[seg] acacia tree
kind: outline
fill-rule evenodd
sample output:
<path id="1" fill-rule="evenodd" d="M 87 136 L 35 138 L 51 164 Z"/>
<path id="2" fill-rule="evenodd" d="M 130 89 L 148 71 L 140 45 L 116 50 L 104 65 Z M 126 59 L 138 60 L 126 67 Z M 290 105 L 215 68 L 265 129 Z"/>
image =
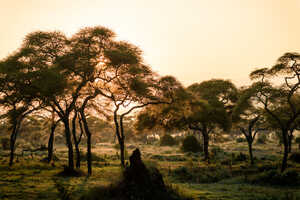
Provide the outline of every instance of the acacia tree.
<path id="1" fill-rule="evenodd" d="M 40 82 L 36 81 L 36 85 L 53 85 L 57 88 L 63 88 L 60 92 L 54 92 L 50 90 L 46 90 L 42 87 L 38 87 L 35 97 L 41 100 L 46 106 L 50 106 L 57 114 L 63 122 L 65 129 L 66 142 L 68 149 L 69 168 L 74 170 L 73 153 L 73 147 L 71 137 L 70 117 L 75 107 L 76 102 L 80 97 L 82 91 L 88 83 L 94 81 L 95 79 L 96 68 L 103 59 L 102 55 L 106 46 L 114 35 L 114 33 L 108 29 L 101 27 L 96 27 L 92 28 L 86 28 L 81 30 L 70 39 L 66 38 L 62 33 L 56 32 L 35 32 L 30 34 L 26 37 L 22 48 L 25 52 L 23 59 L 29 66 L 41 76 L 47 78 L 48 72 L 52 71 L 59 76 L 61 80 L 57 82 L 56 79 L 46 81 L 42 79 Z"/>
<path id="2" fill-rule="evenodd" d="M 46 82 L 52 79 L 58 83 L 59 83 L 59 79 L 55 73 L 50 70 L 45 70 L 48 74 L 47 77 L 41 76 L 41 74 L 34 69 L 28 62 L 28 60 L 24 57 L 28 53 L 28 49 L 22 48 L 2 61 L 1 60 L 0 67 L 0 72 L 1 98 L 0 103 L 7 111 L 6 115 L 9 117 L 12 131 L 10 139 L 10 148 L 11 152 L 9 165 L 12 166 L 14 157 L 15 144 L 20 128 L 22 122 L 25 117 L 29 114 L 38 109 L 42 107 L 41 103 L 36 97 L 39 93 L 40 90 L 46 90 L 55 93 L 60 90 L 60 87 L 56 87 L 56 84 L 43 86 L 36 84 L 38 82 L 42 80 Z"/>
<path id="3" fill-rule="evenodd" d="M 80 95 L 76 102 L 77 111 L 80 115 L 80 119 L 83 124 L 83 128 L 85 133 L 87 137 L 87 160 L 88 174 L 91 175 L 92 173 L 91 146 L 92 135 L 89 129 L 87 121 L 85 112 L 88 105 L 90 101 L 94 99 L 100 94 L 99 91 L 94 85 L 101 81 L 99 78 L 101 73 L 105 70 L 106 60 L 107 59 L 105 53 L 111 46 L 115 35 L 112 31 L 106 28 L 102 27 L 93 27 L 91 28 L 85 28 L 81 30 L 77 33 L 71 38 L 72 54 L 70 54 L 66 61 L 73 63 L 76 69 L 78 78 L 83 80 L 87 80 L 85 84 L 80 91 Z M 77 160 L 79 160 L 80 154 L 78 146 L 76 144 Z M 73 134 L 74 138 L 76 138 L 76 134 Z M 75 112 L 74 117 L 77 116 Z M 72 130 L 76 130 L 75 128 Z M 76 139 L 76 143 L 78 142 Z"/>
<path id="4" fill-rule="evenodd" d="M 289 105 L 285 102 L 285 99 L 281 97 L 277 97 L 277 105 L 281 105 L 275 108 L 274 106 L 272 111 L 278 116 L 278 117 L 284 121 L 286 121 L 291 115 L 291 111 Z M 291 125 L 288 131 L 287 136 L 288 153 L 291 153 L 292 147 L 292 142 L 294 135 L 294 131 L 298 129 L 299 129 L 299 123 L 300 117 L 298 116 L 294 122 Z M 265 118 L 266 118 L 266 123 L 267 121 L 269 127 L 276 132 L 281 131 L 280 123 L 279 125 L 277 121 L 271 115 L 267 114 Z M 294 96 L 293 99 L 294 104 L 297 109 L 300 109 L 300 105 L 298 104 L 300 103 L 299 98 L 298 96 Z M 283 142 L 282 134 L 280 132 L 279 134 L 279 144 L 282 144 Z M 281 99 L 281 101 L 278 100 Z"/>
<path id="5" fill-rule="evenodd" d="M 189 103 L 191 112 L 186 116 L 186 122 L 189 128 L 195 130 L 200 131 L 203 137 L 203 142 L 204 148 L 205 158 L 209 163 L 209 154 L 208 150 L 209 142 L 209 134 L 218 126 L 224 130 L 228 130 L 231 125 L 231 116 L 232 110 L 237 99 L 237 90 L 235 86 L 229 81 L 224 80 L 220 79 L 214 79 L 207 81 L 205 81 L 199 84 L 195 83 L 188 87 L 187 90 L 191 92 L 194 96 L 194 100 Z"/>
<path id="6" fill-rule="evenodd" d="M 141 50 L 137 47 L 126 42 L 114 42 L 111 46 L 105 53 L 107 60 L 105 68 L 99 77 L 100 81 L 98 83 L 97 88 L 99 93 L 111 101 L 114 107 L 113 110 L 113 117 L 115 125 L 115 131 L 120 147 L 121 166 L 125 166 L 125 138 L 123 122 L 125 116 L 129 115 L 134 111 L 149 105 L 166 103 L 170 103 L 171 99 L 171 91 L 180 87 L 175 79 L 170 77 L 164 77 L 160 78 L 147 66 L 143 62 Z"/>
<path id="7" fill-rule="evenodd" d="M 250 88 L 245 88 L 240 91 L 239 99 L 236 104 L 234 108 L 232 116 L 234 125 L 239 128 L 242 133 L 245 137 L 248 144 L 248 148 L 250 160 L 251 165 L 255 164 L 254 163 L 252 147 L 254 141 L 256 136 L 259 131 L 266 130 L 263 126 L 263 118 L 264 118 L 262 110 L 255 106 L 255 100 L 253 97 L 255 91 Z"/>
<path id="8" fill-rule="evenodd" d="M 270 68 L 264 68 L 253 71 L 250 75 L 250 79 L 257 79 L 258 81 L 252 84 L 252 88 L 256 90 L 256 97 L 257 101 L 261 103 L 263 107 L 266 112 L 271 118 L 275 120 L 280 128 L 284 146 L 284 150 L 281 168 L 282 173 L 287 167 L 287 161 L 289 149 L 288 140 L 288 132 L 290 131 L 300 114 L 300 108 L 296 106 L 296 101 L 295 97 L 298 95 L 298 91 L 300 83 L 300 65 L 299 63 L 300 59 L 300 55 L 296 53 L 286 53 L 278 59 L 276 65 Z M 282 81 L 282 85 L 279 87 L 274 87 L 270 81 L 275 77 L 280 77 Z M 282 106 L 289 108 L 289 112 L 283 116 L 278 114 L 278 112 Z"/>
<path id="9" fill-rule="evenodd" d="M 140 113 L 138 117 L 137 128 L 144 128 L 153 129 L 158 125 L 163 127 L 168 130 L 181 129 L 190 129 L 198 131 L 202 134 L 204 147 L 205 158 L 209 163 L 209 154 L 208 150 L 209 142 L 209 135 L 217 126 L 227 131 L 231 125 L 231 114 L 233 106 L 236 100 L 236 93 L 237 91 L 235 87 L 230 81 L 218 80 L 205 81 L 199 84 L 193 84 L 184 91 L 177 93 L 176 100 L 172 104 L 166 105 L 161 105 L 155 108 L 151 107 Z"/>

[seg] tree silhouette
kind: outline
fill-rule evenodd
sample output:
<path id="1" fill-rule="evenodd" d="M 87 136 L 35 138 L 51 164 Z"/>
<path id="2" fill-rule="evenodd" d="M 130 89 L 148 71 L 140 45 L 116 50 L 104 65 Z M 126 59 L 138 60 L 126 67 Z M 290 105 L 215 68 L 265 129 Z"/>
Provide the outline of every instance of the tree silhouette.
<path id="1" fill-rule="evenodd" d="M 296 98 L 298 91 L 300 83 L 299 63 L 300 59 L 300 55 L 296 53 L 286 53 L 278 59 L 276 65 L 270 68 L 264 68 L 253 71 L 250 75 L 250 79 L 257 79 L 258 81 L 252 84 L 252 88 L 257 91 L 255 92 L 257 101 L 261 103 L 264 109 L 272 119 L 276 121 L 281 130 L 282 137 L 284 146 L 284 150 L 281 168 L 282 173 L 287 167 L 287 161 L 289 149 L 288 140 L 288 135 L 293 126 L 300 114 L 300 110 L 297 106 Z M 275 76 L 280 77 L 282 85 L 278 87 L 273 86 L 269 80 L 272 80 Z M 285 115 L 278 115 L 278 111 L 281 110 L 282 105 L 287 108 L 289 112 Z"/>

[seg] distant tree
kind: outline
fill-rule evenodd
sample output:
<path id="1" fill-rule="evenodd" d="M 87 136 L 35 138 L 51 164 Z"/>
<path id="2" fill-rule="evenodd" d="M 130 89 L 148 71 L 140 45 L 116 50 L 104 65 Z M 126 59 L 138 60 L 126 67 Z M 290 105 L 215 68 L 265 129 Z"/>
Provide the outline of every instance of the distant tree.
<path id="1" fill-rule="evenodd" d="M 194 96 L 194 100 L 190 104 L 190 111 L 188 115 L 186 115 L 186 122 L 189 128 L 198 131 L 200 131 L 203 137 L 203 142 L 204 148 L 205 158 L 209 163 L 209 154 L 208 150 L 209 142 L 209 135 L 217 126 L 227 131 L 231 126 L 231 115 L 234 105 L 237 100 L 237 90 L 235 86 L 229 81 L 218 79 L 211 79 L 213 80 L 205 81 L 199 84 L 195 83 L 188 87 L 187 90 L 191 92 Z"/>
<path id="2" fill-rule="evenodd" d="M 245 137 L 248 144 L 249 155 L 251 164 L 253 165 L 254 163 L 253 153 L 252 149 L 252 145 L 258 132 L 264 130 L 265 130 L 265 126 L 263 123 L 263 118 L 264 118 L 263 114 L 262 109 L 259 108 L 255 106 L 255 99 L 253 98 L 254 92 L 251 88 L 245 88 L 240 91 L 239 99 L 236 104 L 234 108 L 232 116 L 233 120 L 233 122 L 237 128 L 239 128 L 242 133 Z"/>
<path id="3" fill-rule="evenodd" d="M 158 106 L 157 108 L 151 107 L 141 112 L 138 117 L 137 128 L 146 128 L 151 129 L 157 126 L 161 126 L 168 130 L 172 130 L 176 129 L 181 130 L 185 130 L 189 129 L 197 131 L 201 133 L 203 137 L 205 160 L 209 161 L 209 154 L 208 150 L 209 142 L 209 135 L 215 128 L 219 127 L 225 130 L 229 129 L 231 125 L 231 115 L 233 107 L 237 99 L 237 90 L 231 82 L 217 79 L 211 79 L 213 80 L 203 82 L 199 84 L 197 83 L 190 86 L 184 91 L 181 90 L 175 95 L 176 99 L 172 104 Z"/>

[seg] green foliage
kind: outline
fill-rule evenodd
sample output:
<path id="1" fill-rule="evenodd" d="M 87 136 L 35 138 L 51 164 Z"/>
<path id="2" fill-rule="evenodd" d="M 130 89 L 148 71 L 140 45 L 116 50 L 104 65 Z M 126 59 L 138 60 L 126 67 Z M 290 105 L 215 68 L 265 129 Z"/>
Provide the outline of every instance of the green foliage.
<path id="1" fill-rule="evenodd" d="M 170 135 L 169 134 L 165 134 L 161 139 L 160 141 L 160 145 L 163 146 L 172 146 L 177 144 L 176 140 Z"/>
<path id="2" fill-rule="evenodd" d="M 182 150 L 185 152 L 202 152 L 203 150 L 202 144 L 201 146 L 199 142 L 196 138 L 197 137 L 190 135 L 192 136 L 188 136 L 185 138 L 184 139 L 182 143 Z"/>

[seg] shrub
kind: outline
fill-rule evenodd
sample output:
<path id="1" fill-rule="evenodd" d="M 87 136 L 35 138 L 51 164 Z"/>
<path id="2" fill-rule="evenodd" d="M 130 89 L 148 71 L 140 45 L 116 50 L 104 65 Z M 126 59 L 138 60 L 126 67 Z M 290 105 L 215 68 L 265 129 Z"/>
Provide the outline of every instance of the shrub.
<path id="1" fill-rule="evenodd" d="M 241 137 L 239 138 L 237 138 L 236 141 L 237 143 L 241 143 L 246 142 L 246 139 Z"/>
<path id="2" fill-rule="evenodd" d="M 258 144 L 266 144 L 267 140 L 267 135 L 265 134 L 259 134 L 256 142 Z"/>
<path id="3" fill-rule="evenodd" d="M 238 154 L 232 154 L 232 157 L 234 161 L 246 161 L 247 159 L 247 155 L 241 152 Z"/>
<path id="4" fill-rule="evenodd" d="M 297 163 L 300 163 L 300 153 L 298 152 L 294 152 L 296 153 L 292 153 L 289 157 L 290 160 Z"/>
<path id="5" fill-rule="evenodd" d="M 250 182 L 256 184 L 261 184 L 280 185 L 284 186 L 287 185 L 293 185 L 297 184 L 298 179 L 298 175 L 297 171 L 293 170 L 286 170 L 285 172 L 281 173 L 277 170 L 270 170 L 261 173 L 250 178 Z"/>
<path id="6" fill-rule="evenodd" d="M 6 137 L 2 137 L 4 138 L 1 138 L 1 145 L 3 150 L 9 150 L 10 148 L 10 139 Z"/>
<path id="7" fill-rule="evenodd" d="M 182 150 L 185 152 L 201 152 L 203 151 L 203 147 L 202 146 L 194 136 L 187 136 L 183 141 L 182 146 Z"/>
<path id="8" fill-rule="evenodd" d="M 176 140 L 171 136 L 167 134 L 166 134 L 161 138 L 160 145 L 163 146 L 171 146 L 176 145 Z"/>

